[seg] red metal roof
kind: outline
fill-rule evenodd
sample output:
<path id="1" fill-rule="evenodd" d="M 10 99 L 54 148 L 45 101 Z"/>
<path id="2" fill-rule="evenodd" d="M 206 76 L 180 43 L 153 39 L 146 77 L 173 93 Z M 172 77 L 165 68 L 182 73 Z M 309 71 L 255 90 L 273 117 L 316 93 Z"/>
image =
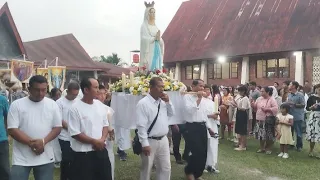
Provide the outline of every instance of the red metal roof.
<path id="1" fill-rule="evenodd" d="M 163 35 L 166 48 L 164 62 L 172 62 L 188 60 L 211 59 L 219 55 L 231 56 L 244 55 L 273 52 L 301 50 L 308 49 L 320 48 L 320 0 L 190 0 L 182 4 Z"/>
<path id="2" fill-rule="evenodd" d="M 97 66 L 84 49 L 80 44 L 73 34 L 68 34 L 64 35 L 58 36 L 37 40 L 28 42 L 23 42 L 27 52 L 28 59 L 37 63 L 35 64 L 43 63 L 46 58 L 49 66 L 51 61 L 57 57 L 59 58 L 58 63 L 59 66 L 67 66 L 68 69 L 73 70 L 100 70 L 104 69 L 98 66 Z M 54 62 L 50 65 L 55 65 Z"/>
<path id="3" fill-rule="evenodd" d="M 11 28 L 13 35 L 16 40 L 18 45 L 21 52 L 21 54 L 26 54 L 26 52 L 23 45 L 21 38 L 14 21 L 9 8 L 8 5 L 8 3 L 6 3 L 1 7 L 0 12 L 0 20 L 3 17 L 8 19 L 8 21 L 10 25 L 9 29 L 10 28 Z"/>

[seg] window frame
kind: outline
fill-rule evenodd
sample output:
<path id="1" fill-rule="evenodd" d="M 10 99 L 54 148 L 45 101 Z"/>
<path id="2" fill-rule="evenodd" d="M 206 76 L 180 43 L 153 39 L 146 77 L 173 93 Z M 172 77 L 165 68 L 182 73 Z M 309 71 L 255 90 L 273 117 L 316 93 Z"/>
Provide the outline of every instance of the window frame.
<path id="1" fill-rule="evenodd" d="M 238 69 L 239 65 L 239 62 L 229 62 L 229 70 L 230 68 L 229 73 L 229 79 L 238 79 L 239 77 L 239 73 Z M 236 64 L 236 73 L 236 77 L 233 77 L 232 74 L 235 73 L 235 72 L 232 71 L 233 67 L 232 69 L 232 64 Z"/>
<path id="2" fill-rule="evenodd" d="M 198 66 L 199 68 L 199 79 L 201 75 L 201 64 L 195 64 L 193 65 L 189 65 L 185 66 L 185 79 L 187 80 L 194 80 L 194 73 L 195 75 L 194 70 L 195 66 Z M 188 77 L 187 74 L 188 74 L 187 69 L 189 67 L 191 67 L 191 79 L 190 78 L 186 78 Z"/>
<path id="3" fill-rule="evenodd" d="M 222 64 L 217 62 L 211 62 L 207 64 L 207 75 L 208 79 L 216 79 L 221 80 L 230 79 L 238 79 L 239 77 L 239 62 L 237 61 L 232 61 L 230 62 L 226 62 L 224 63 L 229 65 L 229 77 L 227 78 L 222 78 Z M 232 70 L 232 64 L 236 64 L 237 65 L 236 67 L 237 75 L 236 77 L 232 77 L 232 73 L 236 73 L 233 71 Z M 219 75 L 221 75 L 217 78 L 216 68 L 217 69 L 215 66 L 216 64 L 220 66 L 220 70 Z M 210 67 L 211 65 L 211 69 Z"/>
<path id="4" fill-rule="evenodd" d="M 284 57 L 286 58 L 279 58 L 267 59 L 263 59 L 257 60 L 255 64 L 256 64 L 256 78 L 266 78 L 270 79 L 275 78 L 280 78 L 284 79 L 286 78 L 290 78 L 290 58 Z M 274 77 L 268 77 L 268 61 L 272 61 L 270 60 L 276 60 L 275 75 Z M 281 77 L 280 74 L 280 70 L 279 63 L 281 59 L 285 59 L 287 62 L 286 64 L 288 69 L 288 73 L 287 77 L 284 77 L 283 74 L 284 74 L 283 71 Z M 262 61 L 262 77 L 258 77 L 258 61 Z"/>

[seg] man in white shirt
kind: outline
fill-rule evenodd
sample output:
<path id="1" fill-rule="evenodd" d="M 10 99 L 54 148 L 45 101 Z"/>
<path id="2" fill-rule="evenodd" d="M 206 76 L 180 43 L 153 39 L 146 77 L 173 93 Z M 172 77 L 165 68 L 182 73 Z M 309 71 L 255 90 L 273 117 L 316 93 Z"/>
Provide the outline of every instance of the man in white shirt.
<path id="1" fill-rule="evenodd" d="M 69 180 L 71 177 L 71 168 L 70 170 L 71 163 L 73 159 L 73 152 L 70 146 L 70 136 L 68 132 L 68 123 L 67 125 L 68 114 L 69 110 L 74 103 L 78 100 L 77 98 L 79 91 L 80 88 L 78 83 L 74 82 L 70 82 L 68 85 L 67 90 L 67 95 L 62 97 L 56 101 L 59 107 L 61 115 L 62 115 L 62 124 L 63 128 L 58 138 L 61 149 L 62 155 L 62 159 L 60 165 L 60 180 Z"/>
<path id="2" fill-rule="evenodd" d="M 168 95 L 164 93 L 164 84 L 161 78 L 157 77 L 153 77 L 149 82 L 150 86 L 150 93 L 140 101 L 137 105 L 136 109 L 137 121 L 137 125 L 139 140 L 142 146 L 142 155 L 141 153 L 142 165 L 140 175 L 140 180 L 150 180 L 151 171 L 155 158 L 156 172 L 156 180 L 170 180 L 171 171 L 170 154 L 168 139 L 165 135 L 169 132 L 168 125 L 169 117 L 174 114 L 174 109 L 172 105 L 169 101 Z M 156 121 L 153 127 L 149 133 L 147 132 L 149 128 L 154 120 Z"/>
<path id="3" fill-rule="evenodd" d="M 83 93 L 80 89 L 79 92 L 77 96 L 78 100 L 79 99 L 83 98 Z M 75 79 L 72 79 L 72 81 L 71 79 L 69 83 L 75 83 L 79 84 L 79 81 Z M 65 89 L 62 93 L 61 95 L 64 96 L 68 95 L 67 94 L 67 89 Z"/>
<path id="4" fill-rule="evenodd" d="M 114 110 L 110 107 L 106 105 L 105 104 L 105 109 L 107 113 L 108 121 L 109 124 L 108 129 L 108 136 L 106 146 L 108 153 L 111 165 L 112 179 L 114 179 L 115 158 L 114 155 L 113 149 L 114 139 L 114 130 L 112 126 L 112 117 L 114 113 Z M 99 85 L 99 92 L 97 98 L 100 102 L 105 103 L 107 92 L 104 85 Z"/>
<path id="5" fill-rule="evenodd" d="M 70 141 L 72 150 L 74 151 L 74 159 L 71 165 L 71 180 L 112 180 L 111 170 L 111 166 L 106 145 L 106 139 L 108 135 L 108 125 L 107 113 L 104 105 L 100 101 L 95 99 L 97 97 L 99 89 L 99 85 L 97 80 L 93 78 L 84 78 L 80 84 L 81 89 L 84 94 L 83 98 L 72 105 L 70 109 L 67 121 L 68 123 L 68 130 L 71 137 L 72 137 Z"/>
<path id="6" fill-rule="evenodd" d="M 204 84 L 203 80 L 194 80 L 192 83 L 192 88 L 193 92 L 197 92 L 197 96 L 188 94 L 184 96 L 185 113 L 186 117 L 185 118 L 187 122 L 186 125 L 187 132 L 186 135 L 186 140 L 189 146 L 190 150 L 190 154 L 188 159 L 188 163 L 185 168 L 185 173 L 188 180 L 201 179 L 201 177 L 205 168 L 207 156 L 207 131 L 209 131 L 210 135 L 214 137 L 214 133 L 206 123 L 208 118 L 216 119 L 217 118 L 216 114 L 208 115 L 207 108 L 206 109 L 207 104 L 205 98 L 202 96 L 205 96 L 204 89 Z"/>
<path id="7" fill-rule="evenodd" d="M 62 119 L 60 114 L 58 105 L 52 100 L 45 97 L 48 83 L 44 76 L 37 75 L 30 78 L 29 85 L 29 90 L 30 94 L 29 97 L 24 97 L 13 102 L 10 108 L 8 116 L 8 129 L 9 133 L 14 140 L 13 143 L 12 167 L 10 180 L 28 180 L 31 169 L 33 169 L 35 180 L 53 180 L 54 166 L 54 155 L 52 143 L 51 141 L 55 139 L 60 133 L 62 124 Z"/>

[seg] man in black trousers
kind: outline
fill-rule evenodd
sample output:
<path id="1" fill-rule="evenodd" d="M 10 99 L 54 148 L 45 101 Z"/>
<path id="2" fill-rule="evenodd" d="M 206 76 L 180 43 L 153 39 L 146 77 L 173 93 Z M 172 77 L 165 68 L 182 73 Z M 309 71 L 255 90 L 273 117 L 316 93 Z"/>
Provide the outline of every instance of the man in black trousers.
<path id="1" fill-rule="evenodd" d="M 69 111 L 68 122 L 68 130 L 71 137 L 71 147 L 74 152 L 74 158 L 71 164 L 71 180 L 112 180 L 111 165 L 106 147 L 106 139 L 108 135 L 108 127 L 109 125 L 107 117 L 107 112 L 105 109 L 105 105 L 96 99 L 99 89 L 99 85 L 97 80 L 93 78 L 84 78 L 80 84 L 81 89 L 84 95 L 82 99 L 73 104 Z"/>
<path id="2" fill-rule="evenodd" d="M 183 160 L 187 161 L 189 152 L 190 152 L 189 149 L 186 139 L 186 131 L 185 124 L 181 124 L 177 125 L 172 125 L 170 126 L 172 131 L 173 152 L 174 157 L 175 157 L 177 165 L 178 164 L 184 164 Z M 185 146 L 184 151 L 182 156 L 181 157 L 180 150 L 180 144 L 182 136 L 185 140 Z"/>
<path id="3" fill-rule="evenodd" d="M 210 100 L 203 97 L 204 93 L 204 81 L 199 79 L 200 80 L 194 80 L 192 84 L 192 90 L 197 94 L 187 94 L 184 96 L 184 100 L 186 120 L 187 121 L 186 126 L 186 131 L 187 129 L 186 135 L 187 143 L 190 149 L 190 154 L 188 158 L 188 163 L 185 168 L 185 173 L 188 180 L 200 180 L 202 175 L 205 168 L 206 161 L 207 157 L 207 143 L 208 139 L 207 135 L 209 127 L 208 128 L 206 122 L 209 116 L 214 116 L 212 115 L 208 115 L 206 109 L 208 105 L 207 100 L 210 101 Z M 215 133 L 210 130 L 209 131 L 210 135 Z"/>

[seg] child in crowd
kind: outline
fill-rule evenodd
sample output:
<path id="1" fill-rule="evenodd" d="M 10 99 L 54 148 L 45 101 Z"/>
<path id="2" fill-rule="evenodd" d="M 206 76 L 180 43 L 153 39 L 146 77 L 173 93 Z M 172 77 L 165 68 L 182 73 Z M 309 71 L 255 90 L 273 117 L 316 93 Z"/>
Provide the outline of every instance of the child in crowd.
<path id="1" fill-rule="evenodd" d="M 217 166 L 218 156 L 218 146 L 219 142 L 218 127 L 220 124 L 219 119 L 218 112 L 214 112 L 219 108 L 217 106 L 215 109 L 215 105 L 212 100 L 211 91 L 210 86 L 206 85 L 204 90 L 206 95 L 204 96 L 206 101 L 206 106 L 207 110 L 208 118 L 206 123 L 208 128 L 208 144 L 207 155 L 206 168 L 205 172 L 219 173 L 219 172 L 216 167 Z"/>
<path id="2" fill-rule="evenodd" d="M 285 159 L 289 158 L 288 151 L 288 147 L 289 145 L 293 145 L 294 142 L 293 141 L 291 130 L 291 126 L 293 125 L 293 116 L 289 114 L 288 114 L 290 107 L 290 105 L 286 104 L 282 104 L 280 107 L 280 111 L 281 113 L 277 115 L 277 120 L 278 124 L 277 131 L 277 137 L 280 142 L 280 147 L 281 153 L 277 156 L 280 157 L 281 157 Z"/>

